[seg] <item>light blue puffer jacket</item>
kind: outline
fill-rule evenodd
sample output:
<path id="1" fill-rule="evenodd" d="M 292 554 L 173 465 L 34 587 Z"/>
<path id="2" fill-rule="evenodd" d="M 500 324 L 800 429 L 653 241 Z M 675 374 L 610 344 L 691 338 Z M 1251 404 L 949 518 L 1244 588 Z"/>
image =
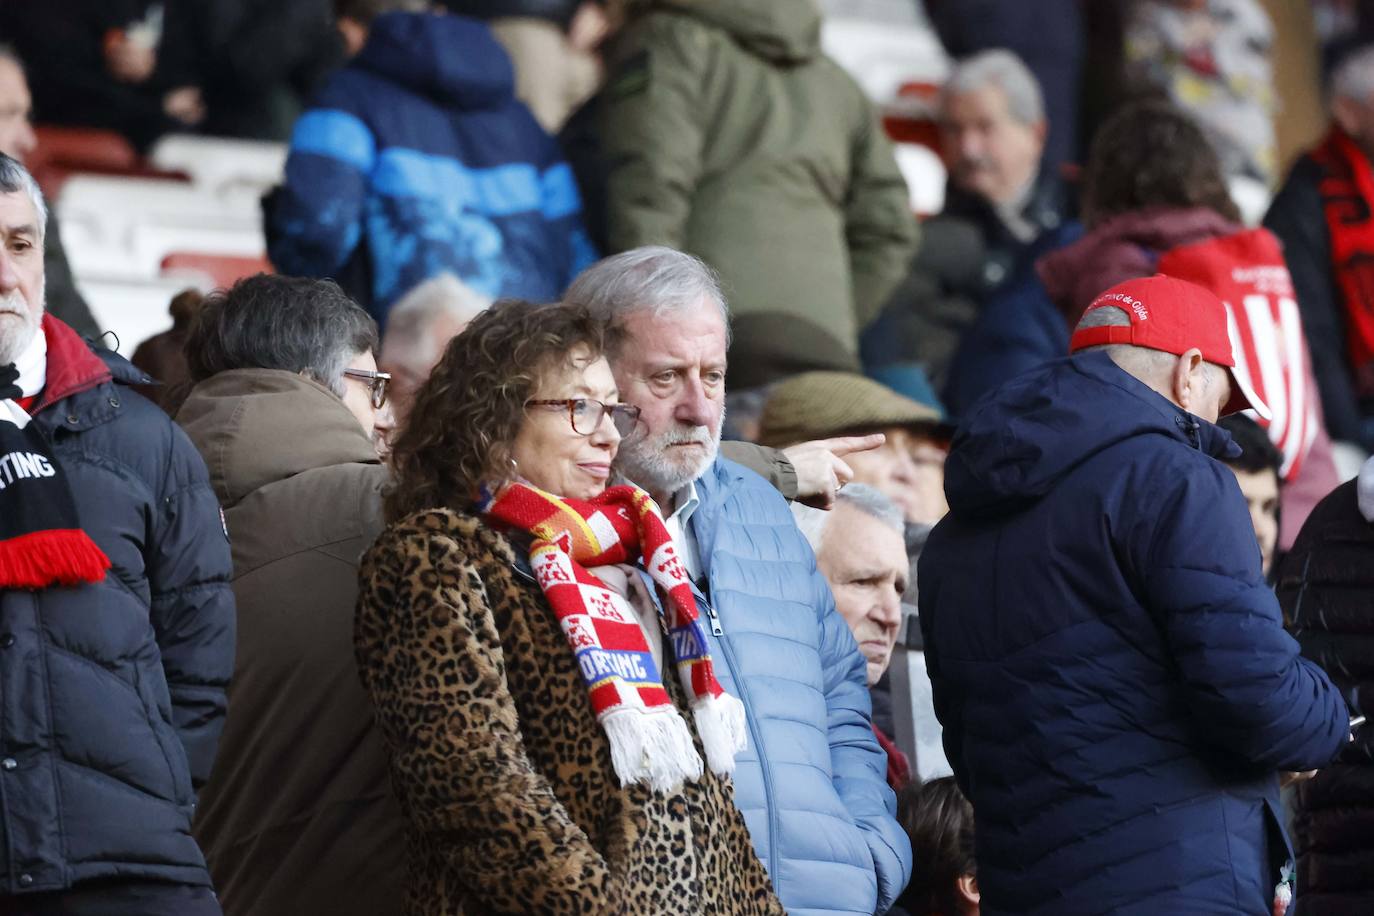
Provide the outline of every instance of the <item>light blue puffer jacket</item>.
<path id="1" fill-rule="evenodd" d="M 706 622 L 713 633 L 712 655 L 721 685 L 744 702 L 748 711 L 749 748 L 737 761 L 734 791 L 758 852 L 790 916 L 884 913 L 904 887 L 912 871 L 909 841 L 895 820 L 895 796 L 885 782 L 886 759 L 872 732 L 864 661 L 783 498 L 763 478 L 737 464 L 719 458 L 696 484 L 701 503 L 690 520 L 708 583 Z"/>

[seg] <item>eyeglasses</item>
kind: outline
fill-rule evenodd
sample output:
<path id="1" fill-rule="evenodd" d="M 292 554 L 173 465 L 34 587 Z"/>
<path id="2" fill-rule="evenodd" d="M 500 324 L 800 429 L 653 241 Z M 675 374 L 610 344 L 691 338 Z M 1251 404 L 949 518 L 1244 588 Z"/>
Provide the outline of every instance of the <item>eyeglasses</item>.
<path id="1" fill-rule="evenodd" d="M 634 431 L 641 413 L 640 408 L 626 404 L 609 405 L 597 400 L 584 398 L 565 399 L 540 399 L 526 401 L 525 407 L 537 406 L 548 408 L 561 408 L 567 410 L 571 426 L 576 433 L 584 436 L 591 435 L 600 425 L 604 417 L 609 413 L 614 427 L 621 436 L 627 436 Z"/>
<path id="2" fill-rule="evenodd" d="M 388 385 L 391 381 L 391 374 L 386 372 L 364 370 L 360 369 L 347 368 L 343 370 L 343 375 L 366 382 L 370 390 L 372 407 L 379 410 L 386 405 Z"/>

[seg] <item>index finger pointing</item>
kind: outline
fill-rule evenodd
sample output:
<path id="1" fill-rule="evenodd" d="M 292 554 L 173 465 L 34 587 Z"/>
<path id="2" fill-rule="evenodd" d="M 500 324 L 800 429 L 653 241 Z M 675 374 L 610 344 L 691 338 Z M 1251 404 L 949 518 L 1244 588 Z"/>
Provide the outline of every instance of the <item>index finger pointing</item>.
<path id="1" fill-rule="evenodd" d="M 885 436 L 881 432 L 862 436 L 838 437 L 822 440 L 820 444 L 833 454 L 838 456 L 875 449 L 884 444 Z"/>

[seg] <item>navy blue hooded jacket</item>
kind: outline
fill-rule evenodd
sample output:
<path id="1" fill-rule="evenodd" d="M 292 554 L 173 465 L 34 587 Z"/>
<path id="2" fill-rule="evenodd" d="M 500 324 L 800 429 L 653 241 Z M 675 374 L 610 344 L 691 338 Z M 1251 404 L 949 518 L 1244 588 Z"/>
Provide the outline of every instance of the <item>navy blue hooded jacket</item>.
<path id="1" fill-rule="evenodd" d="M 1061 359 L 1019 377 L 977 403 L 954 440 L 945 475 L 951 513 L 935 528 L 920 560 L 920 622 L 948 759 L 975 809 L 978 872 L 983 914 L 1269 913 L 1281 863 L 1291 856 L 1279 822 L 1277 772 L 1325 766 L 1347 740 L 1347 705 L 1318 667 L 1299 657 L 1297 643 L 1283 631 L 1277 600 L 1263 582 L 1252 526 L 1233 474 L 1215 458 L 1236 451 L 1228 433 L 1185 412 L 1118 368 L 1104 352 Z"/>
<path id="2" fill-rule="evenodd" d="M 91 881 L 210 885 L 204 857 L 190 831 L 196 791 L 209 775 L 226 713 L 226 688 L 234 667 L 235 623 L 230 547 L 204 462 L 184 433 L 164 412 L 130 388 L 153 380 L 113 352 L 90 347 L 57 319 L 44 316 L 47 351 L 46 386 L 31 410 L 63 468 L 82 526 L 113 563 L 102 582 L 32 591 L 0 588 L 0 913 L 30 912 L 10 896 L 60 890 Z M 154 913 L 152 900 L 139 913 Z"/>
<path id="3" fill-rule="evenodd" d="M 331 79 L 294 128 L 284 186 L 269 199 L 267 218 L 269 255 L 281 273 L 337 279 L 382 325 L 392 302 L 420 282 L 447 270 L 484 295 L 552 302 L 595 254 L 582 229 L 580 200 L 572 173 L 554 142 L 515 97 L 511 61 L 483 23 L 454 15 L 394 13 L 377 18 L 361 53 Z"/>

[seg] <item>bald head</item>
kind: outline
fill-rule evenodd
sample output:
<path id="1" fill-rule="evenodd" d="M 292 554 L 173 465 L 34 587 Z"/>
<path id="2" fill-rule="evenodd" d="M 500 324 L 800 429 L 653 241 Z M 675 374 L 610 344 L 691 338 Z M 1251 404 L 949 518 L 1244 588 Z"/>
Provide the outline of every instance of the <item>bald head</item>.
<path id="1" fill-rule="evenodd" d="M 1223 368 L 1204 360 L 1198 347 L 1191 348 L 1181 356 L 1159 350 L 1125 344 L 1111 344 L 1085 348 L 1082 352 L 1104 350 L 1117 366 L 1179 407 L 1209 422 L 1215 423 L 1230 397 L 1230 378 Z M 1080 321 L 1075 330 L 1099 327 L 1129 327 L 1132 321 L 1124 310 L 1110 305 L 1089 310 Z"/>

